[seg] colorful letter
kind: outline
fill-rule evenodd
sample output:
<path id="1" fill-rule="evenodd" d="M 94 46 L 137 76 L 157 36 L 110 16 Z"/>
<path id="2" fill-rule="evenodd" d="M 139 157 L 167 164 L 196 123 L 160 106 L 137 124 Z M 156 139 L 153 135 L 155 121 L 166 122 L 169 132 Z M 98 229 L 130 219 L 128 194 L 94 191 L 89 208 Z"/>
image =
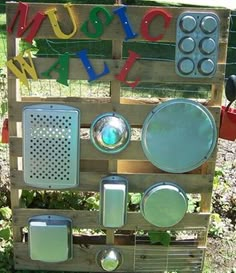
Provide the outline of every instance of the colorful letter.
<path id="1" fill-rule="evenodd" d="M 87 56 L 87 49 L 76 52 L 76 56 L 80 58 L 89 76 L 89 80 L 87 81 L 92 81 L 97 79 L 109 73 L 110 72 L 108 67 L 106 63 L 104 61 L 104 69 L 102 73 L 98 74 L 97 75 L 92 66 L 92 65 Z"/>
<path id="2" fill-rule="evenodd" d="M 137 78 L 134 82 L 130 82 L 126 81 L 126 78 L 133 65 L 136 60 L 140 58 L 140 55 L 130 50 L 129 51 L 129 56 L 119 75 L 115 75 L 115 78 L 122 82 L 126 83 L 128 85 L 132 88 L 135 88 L 138 84 L 140 82 L 140 78 Z"/>
<path id="3" fill-rule="evenodd" d="M 30 50 L 29 50 L 24 51 L 28 54 L 28 58 L 30 62 L 30 65 L 27 63 L 23 57 L 23 53 L 21 53 L 12 59 L 8 61 L 7 62 L 6 64 L 9 69 L 15 74 L 17 78 L 19 78 L 22 83 L 29 89 L 28 78 L 27 80 L 26 72 L 31 76 L 33 80 L 37 80 L 38 78 L 35 68 L 33 63 L 31 53 L 30 55 Z M 20 64 L 21 70 L 14 64 L 14 61 L 16 61 Z"/>
<path id="4" fill-rule="evenodd" d="M 52 71 L 54 71 L 59 74 L 59 78 L 56 81 L 64 85 L 68 86 L 68 82 L 69 64 L 69 55 L 68 53 L 64 53 L 64 54 L 59 56 L 58 60 L 47 70 L 41 73 L 41 75 L 46 77 L 47 78 L 51 79 L 52 78 L 50 74 L 51 74 Z"/>
<path id="5" fill-rule="evenodd" d="M 172 17 L 169 13 L 161 9 L 152 9 L 148 11 L 143 18 L 141 24 L 141 31 L 143 38 L 147 39 L 146 40 L 154 42 L 159 40 L 163 39 L 164 35 L 164 33 L 160 34 L 155 37 L 152 37 L 149 33 L 149 27 L 154 18 L 158 16 L 162 16 L 165 22 L 164 24 L 164 28 L 165 30 L 169 27 Z"/>
<path id="6" fill-rule="evenodd" d="M 127 36 L 126 35 L 125 40 L 131 39 L 136 37 L 138 34 L 134 32 L 133 31 L 130 23 L 126 13 L 126 6 L 122 6 L 117 9 L 113 10 L 113 14 L 114 13 L 118 16 L 120 20 L 124 30 Z"/>
<path id="7" fill-rule="evenodd" d="M 57 17 L 56 14 L 57 10 L 56 8 L 48 10 L 48 11 L 44 13 L 48 15 L 48 16 L 53 29 L 56 36 L 61 39 L 69 39 L 72 37 L 73 37 L 77 30 L 77 28 L 75 20 L 73 16 L 71 6 L 73 6 L 69 3 L 65 4 L 64 5 L 64 6 L 68 11 L 70 18 L 72 22 L 73 27 L 73 31 L 69 34 L 66 34 L 62 32 L 58 23 Z"/>
<path id="8" fill-rule="evenodd" d="M 89 15 L 89 18 L 96 32 L 92 33 L 88 30 L 89 20 L 85 21 L 81 28 L 81 30 L 84 34 L 90 38 L 98 38 L 103 34 L 104 30 L 103 23 L 99 17 L 98 14 L 102 12 L 106 19 L 105 24 L 107 27 L 112 21 L 113 17 L 114 16 L 110 14 L 108 10 L 102 7 L 96 7 L 92 9 Z"/>
<path id="9" fill-rule="evenodd" d="M 19 3 L 18 8 L 13 20 L 10 25 L 7 29 L 8 32 L 11 33 L 13 32 L 13 28 L 15 24 L 18 17 L 20 16 L 19 21 L 19 23 L 17 33 L 17 37 L 21 37 L 25 31 L 29 28 L 30 25 L 32 25 L 31 29 L 29 33 L 25 39 L 24 37 L 24 40 L 30 43 L 32 43 L 32 41 L 39 29 L 40 25 L 41 25 L 43 20 L 46 18 L 45 14 L 41 12 L 37 12 L 33 19 L 27 24 L 27 17 L 29 9 L 29 8 L 28 4 L 20 2 Z"/>

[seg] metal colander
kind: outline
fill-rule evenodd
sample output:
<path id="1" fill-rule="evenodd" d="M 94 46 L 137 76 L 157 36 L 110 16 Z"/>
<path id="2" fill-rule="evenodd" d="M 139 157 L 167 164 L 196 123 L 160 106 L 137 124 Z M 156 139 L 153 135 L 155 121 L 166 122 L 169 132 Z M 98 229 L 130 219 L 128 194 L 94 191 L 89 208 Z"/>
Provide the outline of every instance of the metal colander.
<path id="1" fill-rule="evenodd" d="M 52 188 L 56 189 L 74 187 L 78 184 L 79 164 L 79 144 L 80 112 L 78 109 L 71 107 L 62 105 L 48 104 L 39 104 L 25 107 L 23 113 L 23 146 L 24 168 L 24 182 L 35 187 L 44 188 Z"/>

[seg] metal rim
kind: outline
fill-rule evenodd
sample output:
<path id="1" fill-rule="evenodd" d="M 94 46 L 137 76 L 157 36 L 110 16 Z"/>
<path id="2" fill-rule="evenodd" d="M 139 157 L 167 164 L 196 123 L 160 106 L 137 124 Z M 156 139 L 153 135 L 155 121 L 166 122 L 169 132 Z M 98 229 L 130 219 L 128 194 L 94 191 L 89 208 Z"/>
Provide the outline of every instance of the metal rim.
<path id="1" fill-rule="evenodd" d="M 113 154 L 118 153 L 124 150 L 128 145 L 130 141 L 131 135 L 131 128 L 127 120 L 121 115 L 117 113 L 113 112 L 107 112 L 96 117 L 94 121 L 92 123 L 90 129 L 90 139 L 94 146 L 100 151 L 104 153 Z M 117 148 L 113 149 L 106 149 L 105 146 L 102 148 L 100 146 L 97 142 L 94 137 L 94 129 L 98 121 L 106 117 L 115 117 L 121 119 L 124 124 L 126 128 L 127 135 L 126 140 L 125 142 L 120 144 Z"/>
<path id="2" fill-rule="evenodd" d="M 174 173 L 178 173 L 187 172 L 195 169 L 203 164 L 209 158 L 213 151 L 215 147 L 217 140 L 217 131 L 214 118 L 207 108 L 196 102 L 192 101 L 188 99 L 175 99 L 162 103 L 154 108 L 151 113 L 149 113 L 144 122 L 142 132 L 142 136 L 141 141 L 143 150 L 148 160 L 155 166 L 165 171 Z M 174 164 L 168 164 L 162 161 L 163 155 L 157 152 L 156 149 L 167 151 L 165 155 L 166 157 L 168 156 L 172 161 L 172 157 L 179 157 L 168 147 L 178 147 L 177 138 L 175 135 L 175 129 L 168 124 L 165 126 L 169 126 L 170 133 L 168 136 L 172 142 L 169 142 L 165 139 L 161 139 L 163 143 L 158 143 L 158 132 L 156 132 L 155 139 L 155 144 L 151 143 L 148 137 L 150 138 L 149 126 L 152 125 L 158 126 L 156 119 L 164 109 L 164 111 L 170 107 L 177 104 L 181 104 L 184 106 L 192 106 L 194 110 L 200 113 L 207 122 L 207 128 L 211 133 L 212 138 L 209 141 L 209 143 L 204 143 L 208 150 L 202 152 L 201 158 L 197 158 L 190 164 L 183 165 L 182 162 L 178 162 L 178 166 L 174 166 Z M 175 119 L 175 116 L 168 118 L 167 123 Z M 184 157 L 184 153 L 179 153 L 180 157 Z M 182 126 L 184 129 L 184 121 Z M 192 146 L 191 147 L 196 144 L 192 144 Z M 178 158 L 176 160 L 177 163 Z M 185 143 L 182 144 L 185 145 Z"/>
<path id="3" fill-rule="evenodd" d="M 146 190 L 143 195 L 140 207 L 143 217 L 150 223 L 158 227 L 170 227 L 175 225 L 181 221 L 186 213 L 188 208 L 188 199 L 186 194 L 185 191 L 176 184 L 172 182 L 161 182 L 163 183 L 159 183 L 155 184 Z M 172 207 L 173 210 L 171 211 L 169 198 L 164 201 L 169 201 L 167 204 L 166 208 L 165 207 L 163 203 L 158 204 L 158 201 L 160 201 L 160 199 L 156 199 L 157 203 L 155 207 L 154 207 L 152 202 L 152 207 L 157 213 L 157 214 L 155 214 L 151 213 L 151 218 L 148 214 L 147 209 L 145 211 L 145 206 L 147 206 L 147 202 L 149 202 L 151 195 L 158 193 L 159 192 L 160 194 L 162 190 L 168 191 L 173 193 L 180 198 L 181 202 L 181 207 L 182 205 L 181 211 L 176 211 L 179 209 L 176 205 Z M 158 218 L 158 210 L 159 209 L 163 211 L 168 208 L 168 212 L 164 215 L 160 215 L 160 218 Z M 175 219 L 168 218 L 168 213 L 171 214 L 171 213 L 175 215 Z M 166 223 L 169 221 L 168 225 Z M 159 208 L 157 207 L 160 206 Z"/>

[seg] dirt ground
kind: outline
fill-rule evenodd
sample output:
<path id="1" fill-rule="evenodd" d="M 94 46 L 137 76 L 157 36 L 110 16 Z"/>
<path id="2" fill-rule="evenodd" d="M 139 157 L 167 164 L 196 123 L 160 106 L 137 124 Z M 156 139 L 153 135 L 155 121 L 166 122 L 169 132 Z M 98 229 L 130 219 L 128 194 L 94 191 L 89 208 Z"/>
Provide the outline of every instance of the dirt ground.
<path id="1" fill-rule="evenodd" d="M 211 268 L 211 271 L 206 271 L 206 273 L 236 273 L 236 204 L 236 142 L 228 141 L 219 139 L 217 160 L 216 169 L 223 172 L 223 174 L 220 178 L 219 186 L 215 190 L 213 196 L 213 202 L 216 204 L 223 204 L 226 206 L 230 203 L 232 207 L 230 211 L 234 214 L 224 215 L 224 211 L 228 208 L 221 208 L 223 212 L 222 235 L 221 233 L 220 238 L 216 238 L 208 237 L 208 246 L 206 256 L 207 258 L 205 263 L 205 267 Z M 231 217 L 231 221 L 227 218 L 230 216 Z M 217 206 L 213 210 L 217 210 Z"/>

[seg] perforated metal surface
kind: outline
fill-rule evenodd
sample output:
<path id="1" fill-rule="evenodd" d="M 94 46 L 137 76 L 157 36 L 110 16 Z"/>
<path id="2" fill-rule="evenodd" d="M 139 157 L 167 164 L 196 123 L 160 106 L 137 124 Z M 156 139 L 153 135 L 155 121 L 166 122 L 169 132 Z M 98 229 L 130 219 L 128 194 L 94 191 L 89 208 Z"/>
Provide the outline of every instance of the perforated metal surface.
<path id="1" fill-rule="evenodd" d="M 23 135 L 24 143 L 23 147 L 24 165 L 24 182 L 33 186 L 43 188 L 53 188 L 57 189 L 64 188 L 73 187 L 78 184 L 79 162 L 78 158 L 79 154 L 79 132 L 80 124 L 79 115 L 79 110 L 68 106 L 47 104 L 42 104 L 25 107 L 23 114 Z"/>

